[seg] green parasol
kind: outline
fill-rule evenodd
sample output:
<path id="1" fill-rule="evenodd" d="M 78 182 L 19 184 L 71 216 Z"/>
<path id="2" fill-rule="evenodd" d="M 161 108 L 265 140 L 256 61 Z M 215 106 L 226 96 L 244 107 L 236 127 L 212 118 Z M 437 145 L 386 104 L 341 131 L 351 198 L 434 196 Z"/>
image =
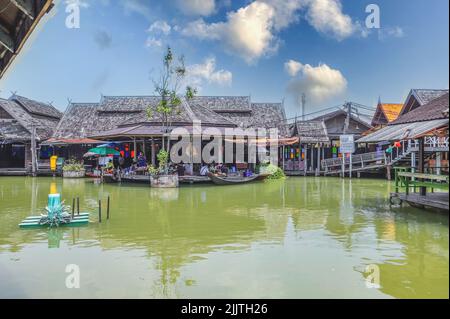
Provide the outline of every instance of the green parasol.
<path id="1" fill-rule="evenodd" d="M 84 157 L 95 156 L 109 156 L 111 155 L 116 156 L 120 155 L 120 152 L 112 148 L 104 147 L 97 147 L 89 150 L 84 156 Z"/>

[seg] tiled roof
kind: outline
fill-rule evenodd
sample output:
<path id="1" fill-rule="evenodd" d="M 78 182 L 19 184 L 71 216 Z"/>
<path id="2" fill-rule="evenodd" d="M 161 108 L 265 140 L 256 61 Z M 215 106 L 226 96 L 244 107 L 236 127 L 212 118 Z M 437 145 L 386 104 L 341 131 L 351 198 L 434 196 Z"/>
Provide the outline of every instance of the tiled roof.
<path id="1" fill-rule="evenodd" d="M 385 125 L 397 119 L 403 107 L 403 104 L 383 103 L 379 102 L 381 103 L 378 103 L 377 108 L 372 119 L 372 126 L 383 125 Z"/>
<path id="2" fill-rule="evenodd" d="M 380 106 L 388 121 L 389 122 L 391 122 L 397 119 L 403 106 L 403 104 L 383 103 Z"/>
<path id="3" fill-rule="evenodd" d="M 218 112 L 229 112 L 233 111 L 240 112 L 251 112 L 251 102 L 249 96 L 197 96 L 192 99 L 192 103 L 198 104 Z"/>
<path id="4" fill-rule="evenodd" d="M 9 141 L 26 141 L 31 139 L 31 133 L 26 130 L 26 129 L 15 120 L 14 120 L 10 122 L 0 122 L 0 139 L 6 140 Z"/>
<path id="5" fill-rule="evenodd" d="M 8 100 L 0 99 L 0 107 L 2 108 L 9 114 L 27 131 L 31 133 L 33 125 L 36 127 L 36 134 L 38 139 L 43 140 L 48 139 L 53 133 L 54 128 L 58 125 L 58 119 L 52 117 L 48 117 L 27 112 L 29 111 L 14 100 Z"/>
<path id="6" fill-rule="evenodd" d="M 89 136 L 96 131 L 99 125 L 98 118 L 98 113 L 99 103 L 71 103 L 68 107 L 63 117 L 55 130 L 53 137 L 59 139 L 63 138 L 67 139 L 74 138 L 83 138 Z"/>
<path id="7" fill-rule="evenodd" d="M 104 96 L 99 104 L 80 104 L 74 103 L 70 105 L 55 132 L 53 138 L 82 138 L 90 136 L 98 136 L 99 133 L 125 126 L 131 126 L 146 123 L 161 123 L 162 119 L 156 108 L 161 98 L 154 96 L 124 96 L 120 97 Z M 172 118 L 172 125 L 186 125 L 198 120 L 205 126 L 232 127 L 240 126 L 244 128 L 251 127 L 280 128 L 280 134 L 285 135 L 285 116 L 282 104 L 278 103 L 255 103 L 248 105 L 249 97 L 196 97 L 188 101 L 183 98 L 178 111 Z M 148 118 L 147 111 L 148 107 L 153 107 L 152 118 Z M 220 102 L 224 103 L 221 107 Z"/>
<path id="8" fill-rule="evenodd" d="M 426 104 L 450 91 L 447 89 L 413 89 L 412 92 L 416 97 L 421 104 L 422 105 Z"/>
<path id="9" fill-rule="evenodd" d="M 299 137 L 301 143 L 325 143 L 330 141 L 328 136 L 326 127 L 323 121 L 300 121 L 295 123 L 292 134 Z"/>
<path id="10" fill-rule="evenodd" d="M 161 99 L 156 96 L 103 96 L 100 103 L 99 107 L 99 111 L 106 112 L 139 112 L 144 111 L 151 105 L 157 105 Z"/>
<path id="11" fill-rule="evenodd" d="M 422 106 L 419 107 L 399 117 L 397 120 L 389 124 L 393 125 L 407 123 L 426 121 L 449 118 L 445 112 L 449 107 L 449 93 L 446 93 Z"/>
<path id="12" fill-rule="evenodd" d="M 17 95 L 10 96 L 10 100 L 14 101 L 18 103 L 23 107 L 30 113 L 36 115 L 40 115 L 54 118 L 59 119 L 62 117 L 62 113 L 53 106 L 51 105 L 36 101 Z"/>
<path id="13" fill-rule="evenodd" d="M 330 120 L 334 118 L 338 118 L 340 117 L 347 116 L 347 111 L 340 109 L 339 110 L 330 112 L 324 115 L 319 116 L 311 120 L 314 121 L 324 121 L 327 128 L 327 131 L 329 136 L 339 135 L 343 134 L 344 124 L 343 122 L 341 127 L 335 127 L 331 128 L 327 126 Z M 348 134 L 361 134 L 368 129 L 372 127 L 368 122 L 360 117 L 355 115 L 356 114 L 351 114 L 351 120 L 354 121 L 350 128 Z M 360 124 L 363 127 L 359 127 Z"/>

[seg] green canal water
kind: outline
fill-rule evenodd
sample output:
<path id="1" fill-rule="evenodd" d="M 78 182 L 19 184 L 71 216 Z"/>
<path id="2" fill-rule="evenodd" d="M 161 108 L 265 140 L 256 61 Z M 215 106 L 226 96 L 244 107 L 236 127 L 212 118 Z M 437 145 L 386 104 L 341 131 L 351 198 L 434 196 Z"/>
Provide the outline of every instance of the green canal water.
<path id="1" fill-rule="evenodd" d="M 0 298 L 242 298 L 449 298 L 449 214 L 439 214 L 409 207 L 389 208 L 388 197 L 393 185 L 383 180 L 342 180 L 338 178 L 290 178 L 286 180 L 245 185 L 218 187 L 205 185 L 162 190 L 141 186 L 100 185 L 88 180 L 69 180 L 46 178 L 18 178 L 0 177 Z M 92 222 L 88 227 L 51 229 L 19 230 L 18 225 L 25 217 L 43 212 L 52 183 L 68 203 L 79 195 L 81 210 L 92 212 Z M 80 274 L 80 289 L 66 288 L 67 265 L 78 265 Z M 102 198 L 104 206 L 109 195 L 111 199 L 111 220 L 98 223 L 98 200 Z M 379 285 L 368 284 L 369 278 L 375 278 L 379 277 Z"/>

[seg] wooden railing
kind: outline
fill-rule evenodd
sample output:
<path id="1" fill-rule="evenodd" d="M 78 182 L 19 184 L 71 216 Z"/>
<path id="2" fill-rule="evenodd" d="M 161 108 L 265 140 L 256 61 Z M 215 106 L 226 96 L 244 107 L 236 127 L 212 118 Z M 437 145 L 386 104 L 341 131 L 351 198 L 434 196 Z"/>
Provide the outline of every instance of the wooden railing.
<path id="1" fill-rule="evenodd" d="M 429 188 L 433 191 L 435 189 L 449 190 L 449 175 L 442 175 L 423 173 L 415 173 L 412 168 L 400 167 L 395 167 L 395 189 L 397 194 L 403 187 L 408 195 L 412 187 L 415 193 L 417 188 L 422 187 Z"/>
<path id="2" fill-rule="evenodd" d="M 353 169 L 358 169 L 360 170 L 370 166 L 377 165 L 383 166 L 390 165 L 391 162 L 399 160 L 408 154 L 404 153 L 403 155 L 393 159 L 384 152 L 368 152 L 370 153 L 356 154 L 352 155 L 351 157 L 341 158 L 326 159 L 321 161 L 323 167 L 326 172 L 338 171 L 342 170 L 342 165 L 349 166 L 351 165 Z"/>

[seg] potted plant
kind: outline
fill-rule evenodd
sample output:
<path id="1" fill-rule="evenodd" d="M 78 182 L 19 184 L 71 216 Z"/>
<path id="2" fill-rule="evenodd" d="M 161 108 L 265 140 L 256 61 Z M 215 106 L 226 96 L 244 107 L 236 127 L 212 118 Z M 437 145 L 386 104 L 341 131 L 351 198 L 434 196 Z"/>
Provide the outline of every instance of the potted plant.
<path id="1" fill-rule="evenodd" d="M 150 165 L 148 171 L 150 175 L 151 187 L 158 188 L 175 188 L 179 186 L 179 179 L 177 174 L 169 174 L 168 169 L 168 165 L 169 155 L 168 151 L 161 149 L 157 155 L 159 166 L 160 167 L 156 168 Z"/>
<path id="2" fill-rule="evenodd" d="M 266 179 L 271 180 L 283 179 L 286 177 L 284 171 L 279 167 L 275 165 L 268 163 L 261 163 L 258 167 L 259 174 L 266 174 L 270 175 Z"/>
<path id="3" fill-rule="evenodd" d="M 77 161 L 72 159 L 72 160 L 67 161 L 64 165 L 62 169 L 63 171 L 63 177 L 66 178 L 83 178 L 85 175 L 85 169 L 82 162 L 77 162 Z"/>

